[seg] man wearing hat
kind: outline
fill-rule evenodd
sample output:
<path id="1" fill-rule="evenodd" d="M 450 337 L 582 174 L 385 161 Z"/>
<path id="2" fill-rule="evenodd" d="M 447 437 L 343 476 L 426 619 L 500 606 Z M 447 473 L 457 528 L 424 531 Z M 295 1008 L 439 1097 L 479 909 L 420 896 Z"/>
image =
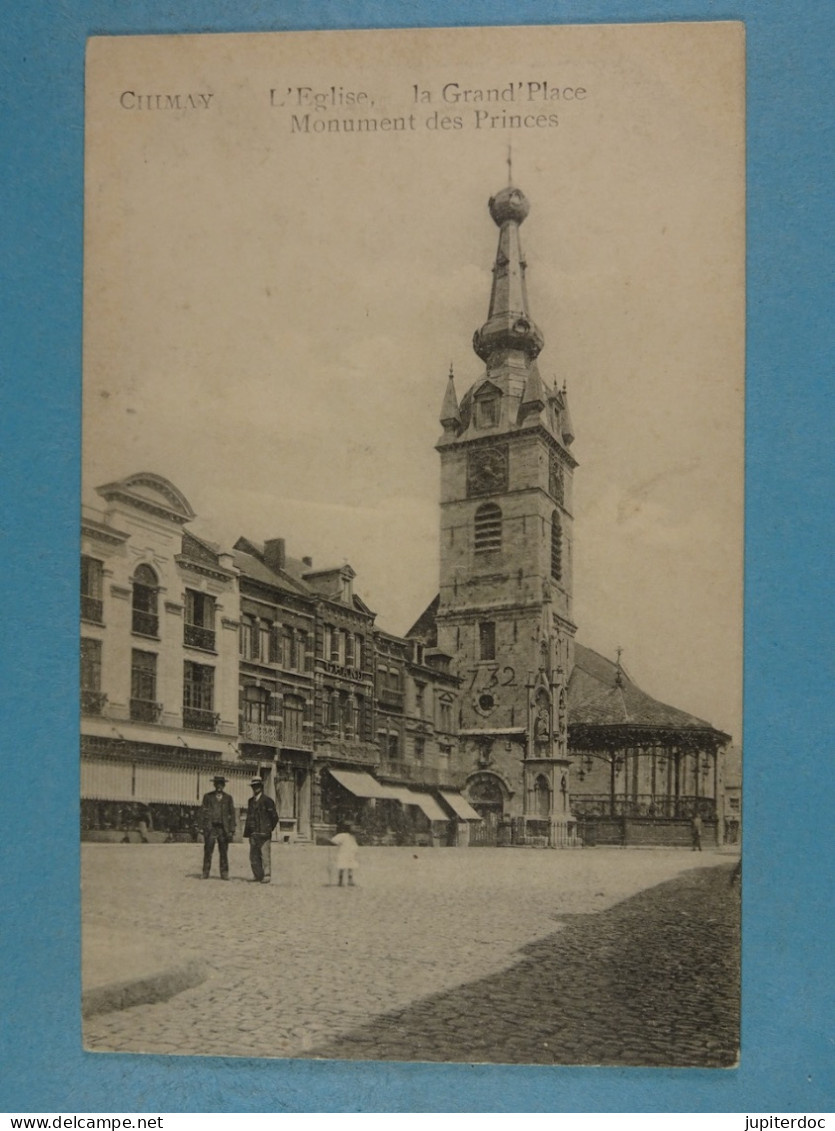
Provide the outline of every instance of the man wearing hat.
<path id="1" fill-rule="evenodd" d="M 255 882 L 271 883 L 271 835 L 278 822 L 278 816 L 275 802 L 264 793 L 263 782 L 260 777 L 253 777 L 250 782 L 253 794 L 248 803 L 248 812 L 243 836 L 249 838 L 250 846 L 250 862 Z"/>
<path id="2" fill-rule="evenodd" d="M 216 775 L 213 779 L 214 789 L 203 796 L 201 811 L 201 828 L 204 836 L 203 879 L 209 879 L 214 848 L 216 842 L 219 853 L 221 879 L 229 880 L 228 845 L 234 837 L 236 825 L 235 809 L 232 797 L 223 790 L 227 780 L 223 775 Z"/>

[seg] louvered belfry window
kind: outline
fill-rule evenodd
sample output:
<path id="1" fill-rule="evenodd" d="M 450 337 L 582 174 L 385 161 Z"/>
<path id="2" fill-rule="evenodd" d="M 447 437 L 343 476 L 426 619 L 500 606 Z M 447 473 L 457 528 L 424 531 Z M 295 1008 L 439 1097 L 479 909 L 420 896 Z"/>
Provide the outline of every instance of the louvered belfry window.
<path id="1" fill-rule="evenodd" d="M 560 520 L 556 511 L 552 514 L 551 533 L 551 574 L 554 580 L 560 581 L 562 577 L 562 533 Z"/>
<path id="2" fill-rule="evenodd" d="M 475 511 L 475 531 L 474 548 L 476 553 L 495 551 L 501 550 L 502 542 L 502 513 L 500 507 L 494 503 L 485 503 Z"/>

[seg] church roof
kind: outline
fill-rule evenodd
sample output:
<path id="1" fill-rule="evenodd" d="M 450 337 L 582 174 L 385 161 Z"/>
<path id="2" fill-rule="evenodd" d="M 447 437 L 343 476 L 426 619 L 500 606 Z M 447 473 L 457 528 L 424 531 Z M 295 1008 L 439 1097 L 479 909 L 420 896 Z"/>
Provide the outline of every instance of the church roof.
<path id="1" fill-rule="evenodd" d="M 430 647 L 437 647 L 437 633 L 436 618 L 440 601 L 440 595 L 436 595 L 430 604 L 408 631 L 406 635 L 407 639 L 415 638 L 421 640 Z"/>
<path id="2" fill-rule="evenodd" d="M 575 642 L 573 667 L 568 684 L 568 712 L 570 745 L 586 748 L 609 745 L 627 745 L 631 735 L 646 740 L 656 738 L 659 743 L 692 740 L 696 742 L 707 741 L 715 743 L 729 739 L 708 722 L 680 709 L 658 701 L 639 688 L 622 667 L 593 650 Z M 437 640 L 436 618 L 440 599 L 437 595 L 407 633 L 407 638 L 418 637 L 428 642 Z"/>

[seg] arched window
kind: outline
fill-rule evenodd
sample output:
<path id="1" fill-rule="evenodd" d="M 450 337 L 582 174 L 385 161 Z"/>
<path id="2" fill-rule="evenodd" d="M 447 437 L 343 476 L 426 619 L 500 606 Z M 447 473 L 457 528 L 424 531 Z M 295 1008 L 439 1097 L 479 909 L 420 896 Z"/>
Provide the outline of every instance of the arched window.
<path id="1" fill-rule="evenodd" d="M 475 511 L 474 524 L 475 529 L 474 548 L 476 553 L 495 551 L 501 550 L 502 542 L 502 513 L 500 507 L 494 503 L 484 503 Z"/>
<path id="2" fill-rule="evenodd" d="M 81 615 L 83 619 L 99 623 L 103 622 L 103 562 L 82 554 L 81 561 Z"/>
<path id="3" fill-rule="evenodd" d="M 501 786 L 496 778 L 491 775 L 483 775 L 476 778 L 469 784 L 467 792 L 470 803 L 483 819 L 492 816 L 498 818 L 502 816 L 504 807 L 504 797 Z"/>
<path id="4" fill-rule="evenodd" d="M 558 581 L 562 580 L 562 533 L 560 521 L 557 511 L 553 511 L 551 526 L 551 574 L 554 579 Z"/>
<path id="5" fill-rule="evenodd" d="M 154 571 L 150 566 L 143 564 L 138 566 L 134 574 L 132 588 L 132 631 L 141 635 L 157 637 L 159 628 L 158 607 L 158 580 Z"/>

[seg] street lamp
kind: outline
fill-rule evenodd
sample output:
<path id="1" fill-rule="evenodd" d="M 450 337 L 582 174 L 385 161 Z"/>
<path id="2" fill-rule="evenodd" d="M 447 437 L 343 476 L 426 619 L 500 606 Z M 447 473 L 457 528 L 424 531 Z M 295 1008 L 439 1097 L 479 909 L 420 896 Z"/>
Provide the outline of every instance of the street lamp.
<path id="1" fill-rule="evenodd" d="M 577 773 L 578 779 L 582 782 L 593 767 L 594 759 L 598 758 L 610 765 L 610 815 L 614 817 L 615 813 L 616 781 L 616 776 L 624 763 L 623 755 L 615 752 L 605 753 L 593 752 L 587 752 L 583 757 Z"/>

